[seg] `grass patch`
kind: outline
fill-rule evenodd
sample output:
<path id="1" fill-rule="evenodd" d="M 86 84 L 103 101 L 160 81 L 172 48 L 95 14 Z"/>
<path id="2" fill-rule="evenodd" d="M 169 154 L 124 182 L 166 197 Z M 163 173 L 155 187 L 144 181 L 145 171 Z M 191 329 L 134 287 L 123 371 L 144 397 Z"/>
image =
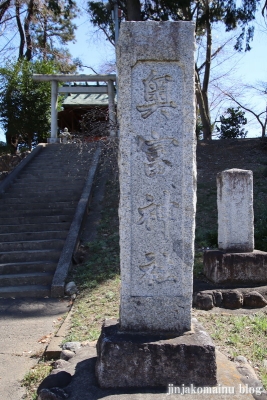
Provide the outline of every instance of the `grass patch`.
<path id="1" fill-rule="evenodd" d="M 195 252 L 194 265 L 194 277 L 196 277 L 196 278 L 203 273 L 203 253 L 202 251 L 200 252 Z"/>
<path id="2" fill-rule="evenodd" d="M 263 361 L 267 359 L 267 349 L 266 345 L 267 331 L 267 322 L 266 313 L 262 312 L 253 315 L 241 316 L 197 313 L 197 318 L 205 327 L 210 334 L 215 344 L 232 359 L 239 355 L 245 356 L 252 364 L 252 365 L 257 371 L 265 387 L 267 386 L 267 372 L 263 365 Z"/>
<path id="3" fill-rule="evenodd" d="M 110 317 L 118 317 L 119 309 L 120 278 L 119 273 L 119 252 L 118 211 L 119 188 L 117 176 L 114 174 L 113 178 L 107 182 L 103 208 L 101 215 L 101 220 L 98 229 L 97 240 L 88 244 L 86 262 L 76 267 L 71 273 L 70 280 L 74 280 L 79 288 L 80 294 L 77 298 L 74 305 L 73 310 L 70 329 L 65 341 L 94 341 L 99 337 L 101 326 L 105 318 Z"/>
<path id="4" fill-rule="evenodd" d="M 28 372 L 23 379 L 22 384 L 23 388 L 24 386 L 26 390 L 26 395 L 25 399 L 30 400 L 35 400 L 39 397 L 38 396 L 36 392 L 38 387 L 44 378 L 49 375 L 52 369 L 53 369 L 51 364 L 53 363 L 49 362 L 46 362 L 41 360 L 39 363 Z"/>

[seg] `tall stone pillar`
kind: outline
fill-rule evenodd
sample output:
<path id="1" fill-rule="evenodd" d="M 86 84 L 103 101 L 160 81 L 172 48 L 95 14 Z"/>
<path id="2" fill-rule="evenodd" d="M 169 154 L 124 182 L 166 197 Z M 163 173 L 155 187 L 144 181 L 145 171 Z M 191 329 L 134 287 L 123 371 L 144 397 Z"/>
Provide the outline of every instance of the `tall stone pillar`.
<path id="1" fill-rule="evenodd" d="M 195 124 L 194 67 L 194 23 L 162 22 L 158 23 L 150 21 L 145 23 L 130 22 L 122 25 L 117 50 L 119 95 L 120 157 L 120 206 L 119 210 L 120 224 L 121 276 L 122 283 L 120 324 L 122 330 L 182 332 L 191 328 L 192 272 L 196 198 Z"/>
<path id="2" fill-rule="evenodd" d="M 98 381 L 102 387 L 157 386 L 166 386 L 170 383 L 179 384 L 216 384 L 215 349 L 207 334 L 195 324 L 191 331 L 191 315 L 196 195 L 195 128 L 194 59 L 194 24 L 190 22 L 122 22 L 117 49 L 119 95 L 118 112 L 120 131 L 119 165 L 120 175 L 120 205 L 119 210 L 120 230 L 121 296 L 119 324 L 106 321 L 97 345 L 98 355 L 96 370 Z"/>

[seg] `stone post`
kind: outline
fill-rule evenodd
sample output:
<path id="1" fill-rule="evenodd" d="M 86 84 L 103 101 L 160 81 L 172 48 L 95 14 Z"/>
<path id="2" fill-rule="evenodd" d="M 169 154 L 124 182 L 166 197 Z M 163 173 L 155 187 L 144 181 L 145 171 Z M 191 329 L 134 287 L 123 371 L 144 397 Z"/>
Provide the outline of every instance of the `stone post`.
<path id="1" fill-rule="evenodd" d="M 217 174 L 217 196 L 218 218 L 218 245 L 219 249 L 228 252 L 252 252 L 254 249 L 254 225 L 253 202 L 253 171 L 237 169 L 229 169 Z"/>
<path id="2" fill-rule="evenodd" d="M 120 229 L 121 291 L 120 321 L 105 321 L 97 346 L 98 358 L 96 368 L 97 379 L 101 387 L 127 387 L 166 386 L 170 384 L 182 384 L 211 385 L 216 384 L 215 348 L 207 333 L 194 321 L 191 331 L 191 316 L 195 218 L 196 202 L 195 122 L 194 65 L 194 24 L 190 22 L 148 22 L 122 22 L 117 49 L 119 92 L 118 112 L 120 129 L 119 165 L 120 173 L 120 205 L 119 209 Z"/>
<path id="3" fill-rule="evenodd" d="M 206 250 L 203 255 L 204 273 L 209 280 L 217 284 L 240 284 L 261 285 L 267 283 L 267 253 L 259 250 L 254 250 L 254 228 L 253 205 L 253 176 L 252 171 L 237 169 L 230 169 L 217 174 L 217 195 L 218 217 L 218 249 L 214 250 Z"/>
<path id="4" fill-rule="evenodd" d="M 115 96 L 114 85 L 112 80 L 108 80 L 107 84 L 108 86 L 108 96 L 109 108 L 109 112 L 110 136 L 116 136 L 117 134 L 115 127 L 116 121 L 115 101 Z"/>
<path id="5" fill-rule="evenodd" d="M 49 143 L 55 143 L 59 142 L 57 135 L 58 124 L 57 123 L 57 114 L 58 94 L 58 83 L 56 80 L 52 80 L 51 83 L 51 136 L 48 140 Z"/>

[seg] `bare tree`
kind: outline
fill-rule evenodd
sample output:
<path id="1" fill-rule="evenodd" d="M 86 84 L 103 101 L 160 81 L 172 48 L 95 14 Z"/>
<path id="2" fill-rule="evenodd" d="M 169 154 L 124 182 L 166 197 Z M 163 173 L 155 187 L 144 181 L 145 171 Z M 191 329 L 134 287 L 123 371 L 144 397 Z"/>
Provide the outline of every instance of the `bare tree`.
<path id="1" fill-rule="evenodd" d="M 261 136 L 263 139 L 266 135 L 267 121 L 267 95 L 266 84 L 261 83 L 256 85 L 243 85 L 243 92 L 238 91 L 238 94 L 236 90 L 232 88 L 227 90 L 222 90 L 223 93 L 227 98 L 240 107 L 245 111 L 252 115 L 261 127 Z M 256 110 L 256 106 L 252 104 L 248 104 L 248 102 L 243 98 L 250 99 L 255 98 L 255 94 L 260 95 L 264 100 L 264 105 L 260 111 Z"/>

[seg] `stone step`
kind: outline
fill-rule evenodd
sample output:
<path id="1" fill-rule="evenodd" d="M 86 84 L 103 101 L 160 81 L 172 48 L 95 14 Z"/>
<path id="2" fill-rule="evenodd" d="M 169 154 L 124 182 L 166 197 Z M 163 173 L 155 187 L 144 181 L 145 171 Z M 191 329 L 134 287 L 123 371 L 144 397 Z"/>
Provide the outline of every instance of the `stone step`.
<path id="1" fill-rule="evenodd" d="M 12 233 L 33 232 L 53 231 L 57 231 L 61 230 L 64 231 L 68 231 L 70 226 L 70 222 L 62 222 L 60 223 L 48 223 L 36 224 L 14 225 L 7 225 L 1 226 L 1 230 L 0 230 L 2 234 L 7 233 Z"/>
<path id="2" fill-rule="evenodd" d="M 0 264 L 0 274 L 15 274 L 24 273 L 43 272 L 54 272 L 57 266 L 57 262 L 42 261 L 38 262 L 34 261 L 30 262 L 26 261 L 27 262 L 9 263 Z"/>
<path id="3" fill-rule="evenodd" d="M 51 290 L 50 287 L 52 285 L 28 285 L 26 286 L 14 286 L 0 287 L 0 298 L 15 298 L 32 297 L 39 298 L 50 297 Z"/>
<path id="4" fill-rule="evenodd" d="M 58 215 L 50 216 L 52 215 L 44 216 L 29 216 L 23 217 L 25 216 L 11 217 L 0 217 L 0 224 L 3 225 L 7 225 L 28 224 L 35 224 L 65 222 L 71 222 L 73 218 L 73 215 L 68 215 L 62 214 L 64 215 Z"/>
<path id="5" fill-rule="evenodd" d="M 50 239 L 46 240 L 40 240 L 9 242 L 0 242 L 0 252 L 4 252 L 32 250 L 58 249 L 62 249 L 65 242 L 65 240 L 63 239 Z"/>
<path id="6" fill-rule="evenodd" d="M 75 172 L 75 170 L 79 170 L 85 168 L 87 169 L 90 158 L 82 157 L 83 158 L 77 160 L 77 156 L 76 158 L 74 154 L 71 157 L 72 159 L 70 164 L 69 156 L 56 162 L 55 161 L 51 161 L 49 165 L 47 164 L 47 160 L 38 158 L 38 163 L 33 163 L 30 165 L 29 163 L 27 170 L 30 171 L 34 170 L 38 171 L 39 167 L 41 167 L 42 168 L 44 173 L 49 172 L 54 172 L 55 170 L 59 173 L 61 173 L 61 171 L 71 171 Z"/>
<path id="7" fill-rule="evenodd" d="M 28 202 L 24 203 L 14 204 L 3 204 L 0 197 L 1 210 L 9 210 L 10 212 L 15 211 L 20 209 L 22 213 L 25 210 L 47 210 L 54 209 L 54 210 L 58 209 L 59 211 L 64 209 L 67 208 L 76 208 L 77 202 L 71 201 L 73 200 L 58 202 L 42 202 L 42 201 L 35 203 L 31 203 L 29 209 L 29 204 Z"/>
<path id="8" fill-rule="evenodd" d="M 67 180 L 55 180 L 51 182 L 47 182 L 46 180 L 42 180 L 42 181 L 38 180 L 38 185 L 37 182 L 33 185 L 31 182 L 27 182 L 27 184 L 23 183 L 20 183 L 20 181 L 15 181 L 13 187 L 17 190 L 21 192 L 25 191 L 25 190 L 33 192 L 36 191 L 36 187 L 42 187 L 47 191 L 58 189 L 59 185 L 61 185 L 61 187 L 66 187 L 70 190 L 74 189 L 78 186 L 83 186 L 84 182 L 84 179 L 74 180 L 70 181 L 66 179 Z"/>
<path id="9" fill-rule="evenodd" d="M 79 178 L 70 180 L 66 178 L 64 179 L 43 179 L 36 177 L 32 177 L 30 178 L 21 178 L 14 181 L 14 187 L 18 188 L 20 190 L 28 190 L 26 189 L 36 190 L 40 187 L 48 188 L 48 190 L 52 190 L 60 185 L 65 188 L 69 186 L 71 190 L 72 189 L 77 185 L 81 186 L 85 183 L 85 179 Z M 5 191 L 7 192 L 13 188 L 11 186 L 10 188 Z"/>
<path id="10" fill-rule="evenodd" d="M 43 297 L 50 296 L 52 279 L 57 267 L 64 244 L 68 237 L 68 233 L 89 172 L 93 154 L 92 145 L 87 148 L 92 150 L 87 152 L 86 147 L 57 145 L 50 145 L 44 147 L 40 152 L 17 176 L 13 182 L 0 197 L 0 297 Z"/>
<path id="11" fill-rule="evenodd" d="M 7 242 L 28 241 L 39 240 L 66 239 L 68 231 L 64 231 L 60 230 L 58 231 L 54 231 L 32 232 L 25 232 L 17 233 L 19 232 L 11 233 L 1 233 L 0 236 L 0 243 Z"/>
<path id="12" fill-rule="evenodd" d="M 51 272 L 33 272 L 31 273 L 9 274 L 4 275 L 0 275 L 0 287 L 9 286 L 18 286 L 39 285 L 50 285 L 52 282 L 53 277 L 53 273 Z"/>
<path id="13" fill-rule="evenodd" d="M 56 261 L 60 258 L 61 250 L 55 249 L 46 249 L 44 250 L 34 250 L 14 251 L 0 252 L 0 264 L 12 262 L 11 263 L 19 262 L 34 261 L 45 261 L 49 260 L 52 261 Z"/>
<path id="14" fill-rule="evenodd" d="M 11 198 L 17 197 L 21 199 L 22 198 L 36 197 L 44 196 L 60 196 L 65 195 L 65 198 L 71 197 L 74 194 L 81 191 L 84 185 L 82 184 L 78 184 L 70 186 L 60 182 L 58 185 L 53 188 L 49 188 L 44 184 L 43 186 L 39 184 L 39 185 L 33 188 L 32 186 L 28 189 L 27 187 L 23 189 L 15 186 L 11 189 L 6 192 L 1 198 L 5 198 L 8 196 Z"/>
<path id="15" fill-rule="evenodd" d="M 0 209 L 0 218 L 16 217 L 37 216 L 55 216 L 62 215 L 64 212 L 64 215 L 74 215 L 75 209 L 74 207 L 70 208 L 56 209 L 52 208 L 48 209 L 28 209 L 20 210 L 14 209 L 10 210 L 7 205 L 6 209 L 4 207 Z"/>
<path id="16" fill-rule="evenodd" d="M 39 160 L 38 159 L 38 164 L 34 165 L 35 164 L 30 164 L 25 168 L 24 172 L 29 172 L 27 173 L 34 172 L 43 173 L 44 175 L 49 174 L 57 174 L 57 176 L 64 175 L 64 173 L 68 173 L 71 177 L 72 173 L 74 176 L 77 172 L 82 171 L 88 170 L 88 167 L 90 163 L 90 159 L 79 162 L 77 163 L 76 164 L 73 160 L 70 164 L 61 165 L 64 161 L 59 162 L 56 164 L 52 164 L 48 166 L 47 164 L 43 163 Z"/>
<path id="17" fill-rule="evenodd" d="M 43 171 L 33 169 L 31 170 L 28 169 L 23 172 L 18 176 L 21 178 L 31 178 L 31 177 L 35 178 L 37 177 L 41 179 L 50 179 L 50 178 L 54 180 L 67 179 L 67 178 L 72 179 L 76 178 L 82 179 L 88 168 L 82 168 L 79 170 L 64 170 L 60 172 L 54 171 Z"/>
<path id="18" fill-rule="evenodd" d="M 54 203 L 58 201 L 59 202 L 63 202 L 67 198 L 71 198 L 72 201 L 78 201 L 80 197 L 80 193 L 76 192 L 77 193 L 69 193 L 65 192 L 65 193 L 56 194 L 56 196 L 54 193 L 50 195 L 48 194 L 43 195 L 39 194 L 38 194 L 34 196 L 30 194 L 27 197 L 26 193 L 25 196 L 21 197 L 10 197 L 9 193 L 6 193 L 2 195 L 1 202 L 3 204 L 24 204 L 30 201 L 32 203 L 39 203 L 40 201 L 45 202 Z"/>
<path id="19" fill-rule="evenodd" d="M 32 192 L 29 188 L 29 192 L 25 187 L 24 191 L 16 190 L 15 186 L 12 190 L 11 190 L 2 195 L 2 199 L 6 199 L 7 198 L 11 199 L 19 197 L 20 199 L 25 198 L 29 198 L 33 199 L 37 197 L 38 198 L 42 197 L 43 195 L 44 199 L 55 198 L 55 199 L 59 198 L 64 199 L 60 201 L 63 201 L 73 196 L 77 198 L 77 191 L 81 191 L 82 184 L 79 188 L 80 185 L 77 185 L 76 188 L 70 189 L 65 187 L 64 185 L 61 187 L 60 183 L 59 186 L 56 190 L 46 192 L 46 188 L 41 186 L 33 191 Z"/>

